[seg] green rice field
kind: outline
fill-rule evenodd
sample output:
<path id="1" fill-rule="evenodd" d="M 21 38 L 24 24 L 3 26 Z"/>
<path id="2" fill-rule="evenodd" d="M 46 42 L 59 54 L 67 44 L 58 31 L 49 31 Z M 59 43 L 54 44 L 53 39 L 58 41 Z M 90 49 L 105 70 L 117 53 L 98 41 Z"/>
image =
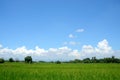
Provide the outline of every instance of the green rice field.
<path id="1" fill-rule="evenodd" d="M 120 80 L 120 64 L 111 64 L 113 63 L 108 64 L 102 63 L 93 63 L 89 64 L 79 63 L 73 64 L 75 63 L 64 63 L 60 64 L 50 63 L 35 63 L 31 64 L 21 63 L 9 63 L 5 62 L 7 63 L 0 64 L 0 80 Z"/>

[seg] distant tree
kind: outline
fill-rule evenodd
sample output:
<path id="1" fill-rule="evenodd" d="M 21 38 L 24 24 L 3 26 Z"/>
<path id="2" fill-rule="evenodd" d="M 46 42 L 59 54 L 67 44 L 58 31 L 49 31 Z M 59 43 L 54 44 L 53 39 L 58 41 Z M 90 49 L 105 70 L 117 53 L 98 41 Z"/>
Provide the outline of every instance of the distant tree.
<path id="1" fill-rule="evenodd" d="M 112 58 L 112 63 L 120 63 L 120 59 L 116 58 L 114 57 L 116 56 L 112 56 L 111 60 Z"/>
<path id="2" fill-rule="evenodd" d="M 120 58 L 115 58 L 115 56 L 111 56 L 113 57 L 109 57 L 98 59 L 96 57 L 92 57 L 92 59 L 88 58 L 86 58 L 82 60 L 77 59 L 73 60 L 71 60 L 68 62 L 66 63 L 81 63 L 79 62 L 88 63 L 120 63 Z"/>
<path id="3" fill-rule="evenodd" d="M 120 59 L 116 58 L 114 57 L 116 56 L 112 56 L 111 60 L 113 64 L 114 63 L 120 63 Z"/>
<path id="4" fill-rule="evenodd" d="M 56 60 L 56 64 L 60 64 L 62 63 L 58 60 L 57 62 Z"/>
<path id="5" fill-rule="evenodd" d="M 101 63 L 105 63 L 104 60 L 105 59 L 98 59 L 98 62 Z"/>
<path id="6" fill-rule="evenodd" d="M 14 59 L 13 58 L 9 58 L 9 62 L 14 62 Z"/>
<path id="7" fill-rule="evenodd" d="M 97 57 L 92 57 L 91 62 L 93 63 L 97 63 L 99 61 L 95 58 Z"/>
<path id="8" fill-rule="evenodd" d="M 25 62 L 28 63 L 32 63 L 32 57 L 30 56 L 26 56 L 25 58 Z"/>
<path id="9" fill-rule="evenodd" d="M 116 58 L 115 61 L 115 63 L 120 63 L 120 59 Z"/>
<path id="10" fill-rule="evenodd" d="M 115 63 L 115 56 L 112 56 L 111 61 L 113 63 Z"/>
<path id="11" fill-rule="evenodd" d="M 82 62 L 86 63 L 90 63 L 91 62 L 90 58 L 86 58 L 82 60 L 84 61 Z"/>
<path id="12" fill-rule="evenodd" d="M 104 59 L 104 63 L 110 63 L 111 62 L 111 58 L 107 58 L 109 57 L 105 58 Z"/>
<path id="13" fill-rule="evenodd" d="M 0 58 L 0 63 L 4 63 L 5 62 L 3 58 Z"/>
<path id="14" fill-rule="evenodd" d="M 104 58 L 104 63 L 114 63 L 115 61 L 116 60 L 112 57 L 113 58 L 108 57 L 106 58 Z"/>
<path id="15" fill-rule="evenodd" d="M 83 62 L 81 60 L 77 59 L 73 60 L 71 60 L 70 63 L 78 63 Z"/>
<path id="16" fill-rule="evenodd" d="M 44 61 L 39 61 L 39 63 L 47 63 Z"/>

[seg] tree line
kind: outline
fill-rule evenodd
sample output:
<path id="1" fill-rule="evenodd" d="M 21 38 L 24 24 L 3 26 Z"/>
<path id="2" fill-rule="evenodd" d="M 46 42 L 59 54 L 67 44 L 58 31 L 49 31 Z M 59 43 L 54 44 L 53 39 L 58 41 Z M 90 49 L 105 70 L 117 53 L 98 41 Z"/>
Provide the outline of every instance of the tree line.
<path id="1" fill-rule="evenodd" d="M 96 57 L 92 57 L 90 60 L 90 58 L 86 58 L 82 60 L 77 59 L 69 61 L 71 63 L 120 63 L 120 59 L 119 58 L 115 58 L 115 56 L 111 56 L 113 57 L 109 57 L 98 59 Z"/>
<path id="2" fill-rule="evenodd" d="M 90 58 L 86 58 L 82 60 L 78 59 L 67 61 L 58 61 L 60 60 L 56 61 L 52 61 L 48 63 L 54 63 L 58 64 L 65 63 L 120 63 L 120 59 L 119 58 L 115 58 L 115 56 L 111 56 L 113 57 L 109 57 L 98 59 L 95 57 Z M 9 58 L 9 60 L 5 60 L 2 58 L 0 58 L 0 63 L 9 62 L 22 62 L 29 63 L 33 63 L 32 57 L 30 56 L 26 56 L 24 59 L 24 61 L 19 61 L 18 59 L 16 60 L 12 59 L 14 58 Z M 38 61 L 41 63 L 47 63 L 44 61 Z M 35 62 L 35 61 L 34 60 L 34 62 Z"/>
<path id="3" fill-rule="evenodd" d="M 24 61 L 21 61 L 17 59 L 15 61 L 13 58 L 9 58 L 9 60 L 4 60 L 4 58 L 0 58 L 0 63 L 9 62 L 21 62 L 30 63 L 34 62 L 32 61 L 32 57 L 30 56 L 26 56 L 24 59 Z"/>

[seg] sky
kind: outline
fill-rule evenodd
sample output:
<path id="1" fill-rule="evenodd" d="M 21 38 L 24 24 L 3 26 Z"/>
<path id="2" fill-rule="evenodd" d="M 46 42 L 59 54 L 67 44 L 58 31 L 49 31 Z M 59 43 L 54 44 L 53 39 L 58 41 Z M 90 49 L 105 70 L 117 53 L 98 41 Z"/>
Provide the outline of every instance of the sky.
<path id="1" fill-rule="evenodd" d="M 120 38 L 119 39 L 120 29 L 120 1 L 118 0 L 0 0 L 0 57 L 3 58 L 7 59 L 11 57 L 23 60 L 25 56 L 29 55 L 33 57 L 33 60 L 44 60 L 49 61 L 56 60 L 60 60 L 65 61 L 63 60 L 82 59 L 88 57 L 96 56 L 98 58 L 109 57 L 113 55 L 120 58 L 120 42 L 119 44 Z"/>

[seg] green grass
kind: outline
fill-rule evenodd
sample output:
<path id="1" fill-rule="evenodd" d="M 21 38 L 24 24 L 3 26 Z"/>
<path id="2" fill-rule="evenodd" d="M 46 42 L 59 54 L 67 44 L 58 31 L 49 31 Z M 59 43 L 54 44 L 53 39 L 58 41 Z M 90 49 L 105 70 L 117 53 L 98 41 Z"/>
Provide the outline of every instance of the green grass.
<path id="1" fill-rule="evenodd" d="M 60 64 L 44 63 L 29 64 L 21 63 L 3 63 L 5 64 L 0 64 L 0 80 L 120 80 L 120 64 L 90 64 Z"/>

